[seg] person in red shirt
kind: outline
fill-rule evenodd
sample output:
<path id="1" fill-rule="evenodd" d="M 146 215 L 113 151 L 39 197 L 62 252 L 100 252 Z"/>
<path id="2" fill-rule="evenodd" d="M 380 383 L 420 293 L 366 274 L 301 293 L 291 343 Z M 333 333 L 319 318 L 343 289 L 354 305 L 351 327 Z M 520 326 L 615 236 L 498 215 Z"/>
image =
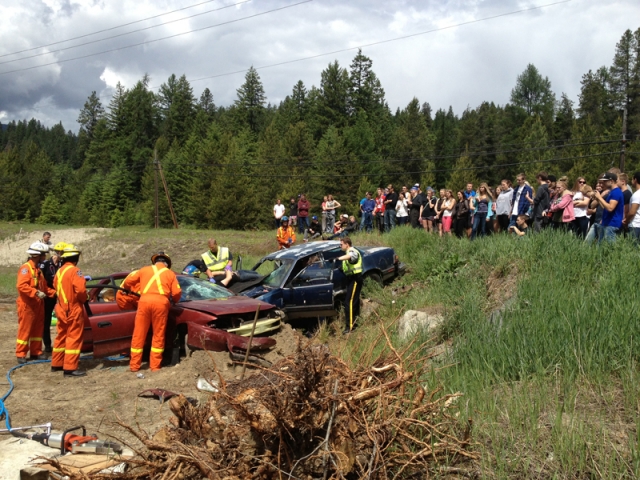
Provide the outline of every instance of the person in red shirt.
<path id="1" fill-rule="evenodd" d="M 375 202 L 376 206 L 374 212 L 374 216 L 377 228 L 379 229 L 380 233 L 384 233 L 384 215 L 386 207 L 385 204 L 386 196 L 384 190 L 381 188 L 377 188 L 377 197 L 375 198 Z"/>
<path id="2" fill-rule="evenodd" d="M 38 265 L 45 260 L 48 246 L 40 242 L 35 242 L 28 248 L 29 260 L 18 269 L 16 286 L 18 293 L 17 303 L 18 323 L 18 328 L 16 344 L 16 357 L 19 364 L 27 363 L 26 357 L 29 352 L 31 360 L 38 360 L 42 352 L 42 334 L 44 326 L 44 299 L 48 297 L 52 299 L 55 295 L 55 291 L 49 287 Z"/>
<path id="3" fill-rule="evenodd" d="M 307 199 L 305 194 L 302 194 L 298 203 L 298 230 L 300 234 L 304 234 L 305 230 L 309 228 L 309 211 L 311 207 L 310 203 Z"/>
<path id="4" fill-rule="evenodd" d="M 64 371 L 64 377 L 78 377 L 85 376 L 86 372 L 78 370 L 79 360 L 83 341 L 84 321 L 85 317 L 84 310 L 84 305 L 88 298 L 85 278 L 77 266 L 81 252 L 73 245 L 68 244 L 63 250 L 61 257 L 63 263 L 54 278 L 54 287 L 58 297 L 55 309 L 57 320 L 57 334 L 54 342 L 51 363 L 51 371 Z"/>
<path id="5" fill-rule="evenodd" d="M 171 258 L 162 251 L 150 257 L 152 265 L 144 267 L 137 271 L 130 274 L 130 283 L 134 285 L 138 282 L 141 289 L 133 334 L 131 343 L 130 370 L 135 373 L 140 369 L 145 342 L 150 326 L 153 332 L 149 365 L 152 372 L 160 370 L 164 351 L 166 326 L 171 305 L 171 301 L 178 303 L 181 297 L 181 288 L 177 280 L 175 273 L 171 271 Z"/>

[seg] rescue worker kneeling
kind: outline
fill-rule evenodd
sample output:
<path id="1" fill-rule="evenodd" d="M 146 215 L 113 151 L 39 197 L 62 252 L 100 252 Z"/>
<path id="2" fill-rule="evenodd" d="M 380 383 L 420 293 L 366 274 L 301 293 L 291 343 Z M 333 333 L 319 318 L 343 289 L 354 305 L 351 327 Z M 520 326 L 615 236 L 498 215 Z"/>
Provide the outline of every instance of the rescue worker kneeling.
<path id="1" fill-rule="evenodd" d="M 54 342 L 51 363 L 51 371 L 64 371 L 64 377 L 80 377 L 85 376 L 86 372 L 77 370 L 83 341 L 84 321 L 84 305 L 88 298 L 85 278 L 77 266 L 81 252 L 74 245 L 68 244 L 62 251 L 62 265 L 54 277 L 54 287 L 58 297 L 55 309 L 57 320 L 57 335 Z"/>
<path id="2" fill-rule="evenodd" d="M 358 250 L 353 247 L 350 237 L 345 237 L 340 240 L 340 248 L 345 251 L 345 255 L 338 257 L 337 260 L 342 261 L 342 270 L 347 278 L 347 282 L 345 300 L 345 313 L 346 327 L 342 334 L 347 334 L 356 328 L 356 320 L 360 313 L 360 296 L 363 282 L 362 273 L 363 269 L 362 256 Z"/>
<path id="3" fill-rule="evenodd" d="M 41 242 L 35 242 L 28 248 L 29 260 L 21 266 L 18 272 L 16 287 L 18 292 L 17 306 L 18 320 L 18 330 L 16 344 L 16 356 L 19 364 L 26 364 L 26 356 L 30 351 L 30 360 L 37 360 L 42 353 L 42 336 L 44 321 L 44 298 L 54 298 L 55 292 L 48 285 L 38 265 L 43 262 L 49 247 Z"/>
<path id="4" fill-rule="evenodd" d="M 138 283 L 142 289 L 140 295 L 131 345 L 130 369 L 133 373 L 140 369 L 145 342 L 150 325 L 153 333 L 149 365 L 152 372 L 160 370 L 164 351 L 166 325 L 171 305 L 170 300 L 175 303 L 179 302 L 181 295 L 181 289 L 176 276 L 171 270 L 171 258 L 163 252 L 151 256 L 152 265 L 144 267 L 130 275 L 129 282 L 133 284 Z"/>

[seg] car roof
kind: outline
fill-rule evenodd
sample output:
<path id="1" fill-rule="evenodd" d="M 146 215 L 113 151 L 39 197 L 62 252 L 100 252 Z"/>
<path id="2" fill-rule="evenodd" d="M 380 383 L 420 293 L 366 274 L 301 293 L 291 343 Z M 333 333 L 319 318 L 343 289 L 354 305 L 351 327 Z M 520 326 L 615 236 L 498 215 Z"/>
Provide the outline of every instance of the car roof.
<path id="1" fill-rule="evenodd" d="M 290 248 L 277 251 L 267 255 L 264 259 L 268 260 L 283 259 L 298 259 L 321 252 L 340 247 L 340 241 L 318 241 L 294 246 Z"/>

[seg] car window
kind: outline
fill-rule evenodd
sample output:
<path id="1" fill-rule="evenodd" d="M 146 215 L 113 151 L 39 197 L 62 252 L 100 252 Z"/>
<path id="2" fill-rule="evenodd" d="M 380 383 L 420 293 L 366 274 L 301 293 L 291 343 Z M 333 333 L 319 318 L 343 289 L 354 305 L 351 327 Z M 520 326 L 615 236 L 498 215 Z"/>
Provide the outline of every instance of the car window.
<path id="1" fill-rule="evenodd" d="M 178 276 L 177 278 L 182 291 L 180 302 L 195 300 L 224 299 L 233 296 L 233 293 L 220 286 L 198 278 L 183 276 Z"/>
<path id="2" fill-rule="evenodd" d="M 322 254 L 325 260 L 328 261 L 332 260 L 338 257 L 343 255 L 345 253 L 339 248 L 335 248 L 337 249 L 333 249 L 323 252 Z"/>
<path id="3" fill-rule="evenodd" d="M 258 266 L 255 270 L 263 275 L 267 275 L 262 282 L 262 284 L 268 286 L 276 288 L 281 286 L 287 277 L 291 267 L 294 261 L 290 259 L 281 259 L 273 260 L 267 259 Z"/>
<path id="4" fill-rule="evenodd" d="M 325 268 L 320 264 L 312 264 L 301 272 L 292 282 L 292 286 L 294 287 L 325 284 L 330 282 L 332 272 L 332 268 Z"/>

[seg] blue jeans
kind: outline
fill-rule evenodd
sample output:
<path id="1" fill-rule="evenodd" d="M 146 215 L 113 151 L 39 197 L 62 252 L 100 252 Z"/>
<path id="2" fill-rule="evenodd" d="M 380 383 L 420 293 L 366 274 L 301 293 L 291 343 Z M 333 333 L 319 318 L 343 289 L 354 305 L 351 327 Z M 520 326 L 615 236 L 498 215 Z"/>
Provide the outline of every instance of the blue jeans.
<path id="1" fill-rule="evenodd" d="M 616 240 L 616 236 L 619 230 L 618 228 L 609 226 L 604 226 L 600 224 L 594 224 L 593 227 L 594 227 L 595 239 L 599 244 L 604 241 L 608 242 L 612 242 Z"/>
<path id="2" fill-rule="evenodd" d="M 638 243 L 640 243 L 640 227 L 630 227 L 630 230 L 629 228 L 632 238 Z"/>
<path id="3" fill-rule="evenodd" d="M 518 215 L 511 215 L 510 217 L 510 221 L 508 227 L 509 228 L 513 226 L 516 226 L 516 223 Z"/>
<path id="4" fill-rule="evenodd" d="M 363 215 L 363 226 L 361 230 L 365 229 L 367 233 L 371 233 L 371 232 L 373 228 L 373 216 L 372 212 L 364 212 Z"/>
<path id="5" fill-rule="evenodd" d="M 299 216 L 297 217 L 298 223 L 298 229 L 299 233 L 303 234 L 306 229 L 309 228 L 310 225 L 308 216 L 303 217 Z"/>
<path id="6" fill-rule="evenodd" d="M 482 213 L 475 213 L 473 221 L 471 240 L 475 239 L 479 230 L 481 236 L 485 236 L 486 221 L 487 211 Z"/>
<path id="7" fill-rule="evenodd" d="M 396 226 L 396 212 L 395 210 L 388 207 L 387 208 L 384 213 L 384 219 L 385 231 L 388 232 L 393 228 Z"/>

